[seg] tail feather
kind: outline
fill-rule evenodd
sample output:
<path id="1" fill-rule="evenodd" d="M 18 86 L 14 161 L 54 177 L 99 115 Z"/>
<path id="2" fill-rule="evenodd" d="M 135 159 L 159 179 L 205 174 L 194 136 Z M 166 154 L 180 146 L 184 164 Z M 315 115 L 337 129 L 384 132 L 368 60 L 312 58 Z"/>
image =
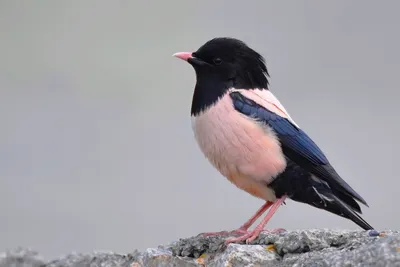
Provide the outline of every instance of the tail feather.
<path id="1" fill-rule="evenodd" d="M 333 213 L 351 220 L 365 230 L 373 230 L 374 228 L 368 223 L 348 205 L 334 194 L 326 192 L 324 195 L 331 200 L 327 206 L 324 209 Z"/>
<path id="2" fill-rule="evenodd" d="M 316 175 L 325 181 L 328 182 L 329 186 L 336 191 L 340 191 L 343 195 L 346 195 L 355 199 L 365 205 L 365 206 L 369 207 L 366 201 L 348 184 L 344 181 L 330 164 L 325 164 L 327 165 L 322 165 L 316 168 L 315 171 Z M 327 180 L 326 176 L 330 178 Z"/>
<path id="3" fill-rule="evenodd" d="M 360 206 L 353 197 L 340 191 L 335 190 L 331 188 L 328 184 L 314 177 L 308 180 L 309 183 L 303 184 L 303 188 L 297 192 L 296 197 L 301 197 L 302 199 L 300 201 L 311 205 L 318 208 L 323 209 L 332 213 L 348 219 L 352 221 L 358 225 L 365 230 L 373 230 L 374 228 L 363 219 L 359 214 L 362 214 Z"/>
<path id="4" fill-rule="evenodd" d="M 332 190 L 333 194 L 336 196 L 354 211 L 360 214 L 362 214 L 361 208 L 359 204 L 350 196 L 341 192 L 342 191 L 336 191 Z"/>
<path id="5" fill-rule="evenodd" d="M 289 159 L 287 159 L 287 166 L 286 170 L 271 182 L 267 185 L 274 190 L 276 196 L 279 197 L 286 195 L 291 199 L 295 201 L 305 203 L 317 208 L 322 209 L 350 220 L 358 225 L 365 230 L 373 230 L 374 228 L 359 215 L 362 214 L 360 206 L 357 202 L 358 198 L 348 193 L 331 186 L 330 184 L 305 170 Z"/>

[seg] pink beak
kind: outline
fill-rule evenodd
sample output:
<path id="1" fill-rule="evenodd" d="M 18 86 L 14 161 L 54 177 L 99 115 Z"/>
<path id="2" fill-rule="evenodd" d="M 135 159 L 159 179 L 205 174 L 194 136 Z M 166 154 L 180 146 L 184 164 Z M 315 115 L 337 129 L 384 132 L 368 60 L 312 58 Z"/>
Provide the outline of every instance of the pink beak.
<path id="1" fill-rule="evenodd" d="M 192 53 L 190 52 L 180 52 L 173 54 L 173 56 L 186 61 L 190 58 L 192 57 Z"/>

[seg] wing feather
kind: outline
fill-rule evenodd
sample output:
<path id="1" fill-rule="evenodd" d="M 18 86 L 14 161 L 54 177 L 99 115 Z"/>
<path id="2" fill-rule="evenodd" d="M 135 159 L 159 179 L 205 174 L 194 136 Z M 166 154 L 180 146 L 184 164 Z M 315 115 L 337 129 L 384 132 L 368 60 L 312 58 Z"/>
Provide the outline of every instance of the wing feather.
<path id="1" fill-rule="evenodd" d="M 301 167 L 317 176 L 321 179 L 327 182 L 330 187 L 342 193 L 350 196 L 358 200 L 363 204 L 368 206 L 365 200 L 341 178 L 331 165 L 322 151 L 312 140 L 307 134 L 296 125 L 289 115 L 276 98 L 270 97 L 265 99 L 260 96 L 260 92 L 255 94 L 256 90 L 244 90 L 249 92 L 235 90 L 230 92 L 230 96 L 237 111 L 247 116 L 254 118 L 267 124 L 275 131 L 281 143 L 283 153 Z M 271 93 L 266 95 L 273 95 Z"/>

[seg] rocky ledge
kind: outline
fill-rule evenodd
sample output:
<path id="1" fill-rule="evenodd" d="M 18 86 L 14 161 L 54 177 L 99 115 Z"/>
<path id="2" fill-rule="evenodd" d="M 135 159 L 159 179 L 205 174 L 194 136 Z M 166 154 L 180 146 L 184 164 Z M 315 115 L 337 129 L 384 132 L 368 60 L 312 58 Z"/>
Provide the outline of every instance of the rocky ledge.
<path id="1" fill-rule="evenodd" d="M 220 237 L 207 237 L 199 236 L 182 239 L 170 244 L 148 249 L 143 252 L 136 251 L 125 255 L 113 253 L 97 252 L 86 254 L 70 254 L 51 261 L 45 261 L 36 251 L 20 248 L 3 253 L 0 257 L 0 267 L 75 267 L 116 266 L 126 267 L 157 266 L 208 266 L 212 267 L 221 266 L 227 267 L 244 266 L 305 266 L 309 267 L 330 266 L 372 266 L 376 267 L 383 266 L 400 266 L 400 231 L 387 231 L 379 233 L 374 231 L 367 232 L 363 231 L 305 230 L 283 232 L 279 234 L 262 234 L 250 244 L 232 244 L 224 246 L 224 239 Z"/>

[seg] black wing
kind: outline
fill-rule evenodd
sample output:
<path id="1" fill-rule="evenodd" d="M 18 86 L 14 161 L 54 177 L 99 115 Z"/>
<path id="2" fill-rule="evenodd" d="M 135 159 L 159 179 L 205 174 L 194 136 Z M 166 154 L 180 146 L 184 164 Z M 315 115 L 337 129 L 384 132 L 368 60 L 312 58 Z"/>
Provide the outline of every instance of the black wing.
<path id="1" fill-rule="evenodd" d="M 287 119 L 278 115 L 252 100 L 246 97 L 239 92 L 231 92 L 230 95 L 234 106 L 237 111 L 245 115 L 259 120 L 264 122 L 272 128 L 276 132 L 277 136 L 281 143 L 283 153 L 294 162 L 306 170 L 312 173 L 329 184 L 330 187 L 338 191 L 355 198 L 365 205 L 368 206 L 365 200 L 348 185 L 338 174 L 331 165 L 326 157 L 319 147 L 315 144 L 307 134 Z"/>

